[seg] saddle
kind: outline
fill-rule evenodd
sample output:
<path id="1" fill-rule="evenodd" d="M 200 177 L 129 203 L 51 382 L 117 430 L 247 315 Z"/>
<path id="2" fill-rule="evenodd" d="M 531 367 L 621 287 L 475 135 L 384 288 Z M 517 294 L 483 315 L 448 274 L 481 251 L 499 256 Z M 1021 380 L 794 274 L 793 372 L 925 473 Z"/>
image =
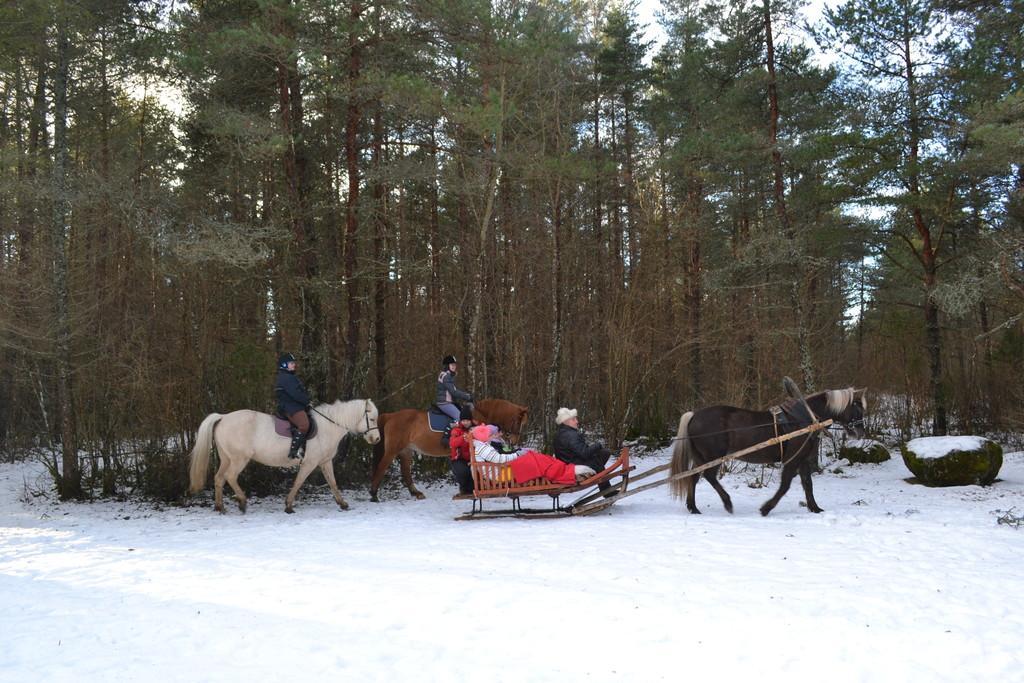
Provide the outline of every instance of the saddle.
<path id="1" fill-rule="evenodd" d="M 431 405 L 427 412 L 428 425 L 431 431 L 438 433 L 443 433 L 450 427 L 452 420 L 448 415 L 444 413 L 435 405 Z"/>
<path id="2" fill-rule="evenodd" d="M 297 434 L 297 431 L 290 421 L 282 417 L 278 414 L 273 415 L 275 430 L 277 434 L 284 437 L 291 438 Z M 312 415 L 307 413 L 309 416 L 310 427 L 305 441 L 313 440 L 317 433 L 317 424 Z"/>

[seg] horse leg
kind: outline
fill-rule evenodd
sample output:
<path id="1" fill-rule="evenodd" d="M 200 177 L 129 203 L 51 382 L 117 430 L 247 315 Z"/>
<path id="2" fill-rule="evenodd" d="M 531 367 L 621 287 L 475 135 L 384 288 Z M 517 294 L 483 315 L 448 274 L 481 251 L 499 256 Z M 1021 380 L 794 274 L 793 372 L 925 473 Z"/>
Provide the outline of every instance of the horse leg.
<path id="1" fill-rule="evenodd" d="M 377 448 L 375 448 L 375 466 L 371 481 L 370 492 L 372 502 L 379 502 L 378 495 L 378 490 L 381 482 L 389 467 L 397 455 L 397 451 L 391 445 L 395 443 L 396 439 L 389 439 L 385 438 L 383 446 L 378 453 Z"/>
<path id="2" fill-rule="evenodd" d="M 686 485 L 687 489 L 686 498 L 686 506 L 690 513 L 695 514 L 701 514 L 700 510 L 696 507 L 695 498 L 696 487 L 700 476 L 694 475 L 686 478 Z"/>
<path id="3" fill-rule="evenodd" d="M 233 461 L 225 473 L 227 481 L 233 490 L 240 510 L 244 515 L 247 507 L 247 499 L 237 479 L 238 476 L 248 463 L 248 458 L 242 459 L 240 458 L 237 464 Z"/>
<path id="4" fill-rule="evenodd" d="M 696 504 L 696 488 L 700 478 L 699 473 L 685 478 L 686 486 L 686 504 L 688 511 L 692 514 L 702 514 Z M 682 446 L 686 455 L 683 467 L 687 469 L 692 469 L 702 463 L 703 454 L 700 454 L 692 440 L 688 439 L 684 439 Z M 681 422 L 681 435 L 685 437 L 686 433 L 686 428 Z M 687 423 L 688 421 L 685 414 L 683 418 Z"/>
<path id="5" fill-rule="evenodd" d="M 799 471 L 801 481 L 805 494 L 808 510 L 813 513 L 820 513 L 824 510 L 819 507 L 814 498 L 812 483 L 812 467 L 811 458 L 807 457 L 800 462 Z"/>
<path id="6" fill-rule="evenodd" d="M 784 465 L 781 477 L 780 487 L 771 499 L 761 506 L 760 511 L 763 517 L 771 512 L 788 490 L 797 471 L 798 466 L 790 462 Z"/>
<path id="7" fill-rule="evenodd" d="M 401 462 L 401 474 L 403 482 L 410 493 L 413 497 L 420 500 L 425 499 L 425 495 L 416 488 L 412 478 L 412 455 L 407 449 L 400 454 Z"/>
<path id="8" fill-rule="evenodd" d="M 214 507 L 215 511 L 224 513 L 223 500 L 223 490 L 227 471 L 229 467 L 229 461 L 222 449 L 218 449 L 219 465 L 214 477 L 214 488 L 215 492 Z"/>
<path id="9" fill-rule="evenodd" d="M 293 505 L 298 491 L 311 472 L 317 467 L 312 458 L 304 458 L 292 487 L 289 492 L 286 498 L 286 503 L 285 512 L 289 514 L 294 513 Z"/>
<path id="10" fill-rule="evenodd" d="M 708 481 L 718 494 L 727 512 L 733 514 L 733 506 L 729 495 L 722 486 L 718 479 L 718 472 L 720 468 L 717 466 L 706 470 L 703 474 L 704 478 Z"/>
<path id="11" fill-rule="evenodd" d="M 320 465 L 322 473 L 330 488 L 340 509 L 347 510 L 349 506 L 342 496 L 340 491 L 337 486 L 333 468 L 333 460 L 328 460 Z"/>

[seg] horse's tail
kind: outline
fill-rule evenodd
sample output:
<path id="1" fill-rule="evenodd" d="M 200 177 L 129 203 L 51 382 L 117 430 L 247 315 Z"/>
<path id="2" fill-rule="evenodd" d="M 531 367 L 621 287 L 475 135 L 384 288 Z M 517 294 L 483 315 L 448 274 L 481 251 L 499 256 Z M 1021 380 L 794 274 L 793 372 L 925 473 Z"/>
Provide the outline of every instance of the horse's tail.
<path id="1" fill-rule="evenodd" d="M 205 486 L 213 440 L 214 428 L 223 416 L 217 413 L 211 413 L 203 421 L 198 430 L 195 444 L 190 454 L 190 492 L 195 494 Z"/>
<path id="2" fill-rule="evenodd" d="M 688 427 L 694 413 L 690 411 L 683 414 L 680 421 L 672 456 L 670 474 L 677 475 L 692 467 L 694 462 L 692 445 L 688 436 Z M 670 481 L 671 493 L 674 498 L 681 498 L 685 493 L 689 478 L 688 476 Z"/>

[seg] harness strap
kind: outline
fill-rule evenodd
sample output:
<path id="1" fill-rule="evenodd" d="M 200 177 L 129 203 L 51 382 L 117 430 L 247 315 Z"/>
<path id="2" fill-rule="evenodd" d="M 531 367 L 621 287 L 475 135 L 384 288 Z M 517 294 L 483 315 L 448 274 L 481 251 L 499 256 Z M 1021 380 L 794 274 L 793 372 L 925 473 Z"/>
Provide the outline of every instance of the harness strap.
<path id="1" fill-rule="evenodd" d="M 769 409 L 772 415 L 774 432 L 774 435 L 777 439 L 779 435 L 779 418 L 783 413 L 783 409 L 779 406 L 771 406 Z M 780 452 L 780 462 L 784 460 L 784 446 L 781 440 L 778 444 Z"/>

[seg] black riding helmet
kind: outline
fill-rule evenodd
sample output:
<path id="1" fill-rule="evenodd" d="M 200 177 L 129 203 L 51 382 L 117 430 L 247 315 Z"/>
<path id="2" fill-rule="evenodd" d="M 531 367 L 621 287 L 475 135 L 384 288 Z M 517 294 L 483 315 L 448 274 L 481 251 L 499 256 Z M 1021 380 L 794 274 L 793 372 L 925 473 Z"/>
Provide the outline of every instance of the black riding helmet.
<path id="1" fill-rule="evenodd" d="M 278 363 L 278 367 L 281 369 L 287 369 L 288 364 L 291 362 L 296 362 L 296 358 L 290 353 L 283 353 L 279 356 Z"/>
<path id="2" fill-rule="evenodd" d="M 452 355 L 448 355 L 443 358 L 442 363 L 442 367 L 446 368 L 453 363 L 457 363 L 456 358 Z"/>
<path id="3" fill-rule="evenodd" d="M 460 414 L 459 419 L 462 420 L 472 420 L 473 418 L 472 410 L 467 406 L 463 406 L 460 410 Z"/>

